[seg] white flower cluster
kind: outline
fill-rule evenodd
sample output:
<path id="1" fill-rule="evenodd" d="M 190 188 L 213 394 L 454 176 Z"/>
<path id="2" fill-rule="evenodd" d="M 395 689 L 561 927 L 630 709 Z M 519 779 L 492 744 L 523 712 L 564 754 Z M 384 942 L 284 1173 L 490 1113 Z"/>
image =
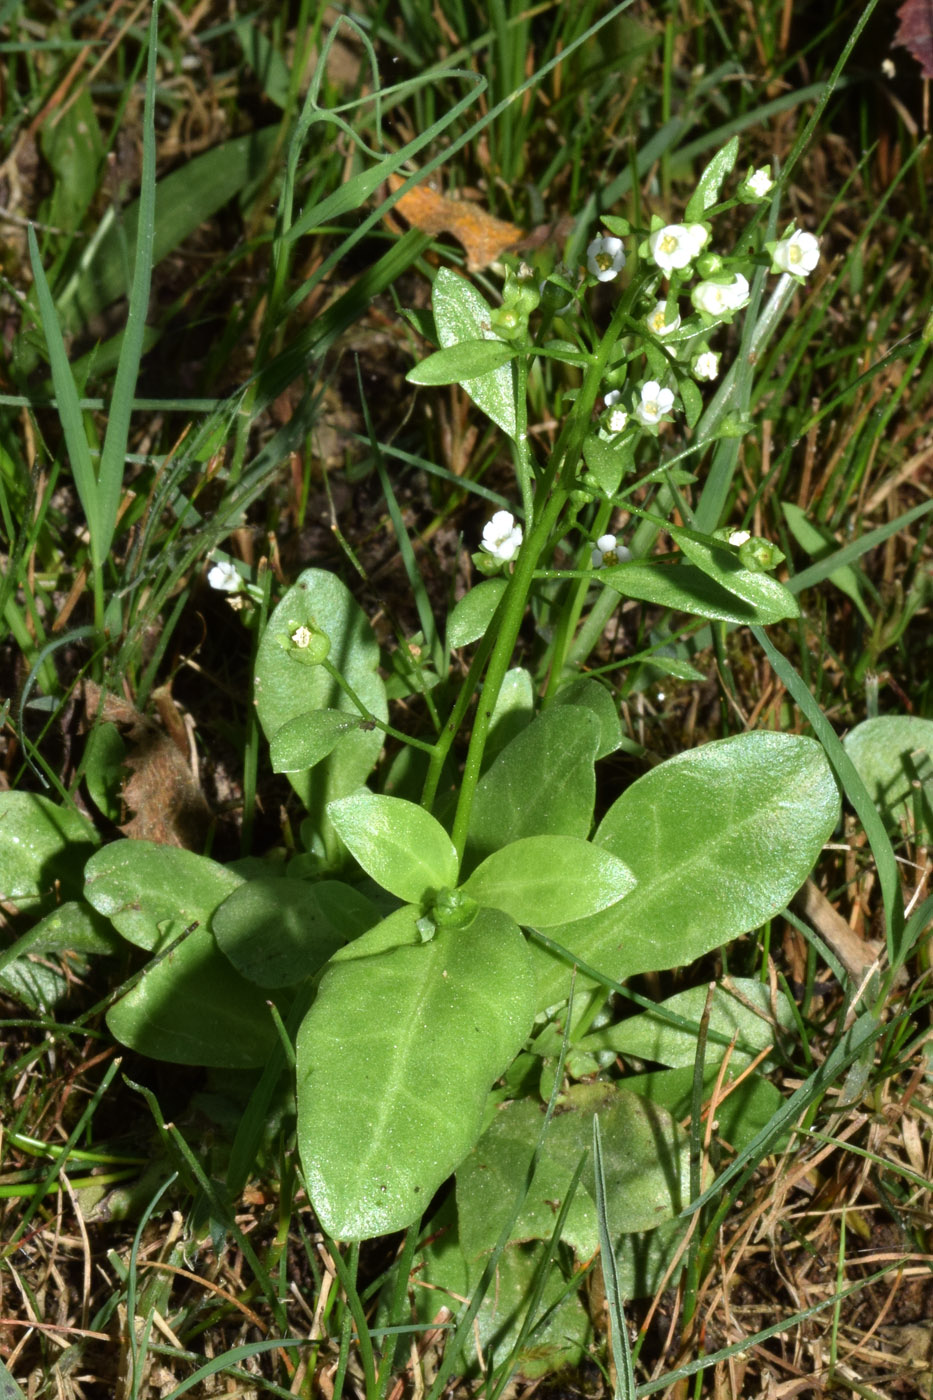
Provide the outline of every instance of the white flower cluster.
<path id="1" fill-rule="evenodd" d="M 523 538 L 521 526 L 516 523 L 512 513 L 501 509 L 494 514 L 491 520 L 484 526 L 481 544 L 481 549 L 490 555 L 493 559 L 502 563 L 511 562 L 518 554 Z"/>

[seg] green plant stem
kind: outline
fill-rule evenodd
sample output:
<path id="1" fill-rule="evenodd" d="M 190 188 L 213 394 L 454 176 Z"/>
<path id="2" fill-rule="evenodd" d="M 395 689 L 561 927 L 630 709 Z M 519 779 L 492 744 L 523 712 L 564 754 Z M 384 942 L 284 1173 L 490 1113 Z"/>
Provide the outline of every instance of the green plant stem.
<path id="1" fill-rule="evenodd" d="M 500 622 L 484 683 L 469 746 L 452 834 L 453 843 L 462 860 L 475 790 L 482 770 L 482 761 L 496 704 L 514 650 L 538 561 L 546 548 L 572 488 L 583 442 L 590 429 L 590 418 L 613 347 L 627 319 L 631 301 L 638 293 L 640 283 L 633 282 L 618 304 L 594 362 L 588 368 L 573 411 L 566 420 L 536 494 L 544 503 L 544 509 L 535 512 L 534 522 L 520 550 L 511 581 L 503 599 Z"/>
<path id="2" fill-rule="evenodd" d="M 530 531 L 534 522 L 533 463 L 527 432 L 528 422 L 527 408 L 528 356 L 527 351 L 513 360 L 516 415 L 516 465 L 526 529 Z"/>
<path id="3" fill-rule="evenodd" d="M 495 639 L 499 615 L 498 610 L 479 645 L 450 716 L 438 737 L 429 767 L 422 794 L 421 804 L 428 812 L 432 811 L 437 789 L 444 763 L 465 716 L 470 701 L 485 667 Z"/>
<path id="4" fill-rule="evenodd" d="M 590 579 L 580 579 L 570 586 L 569 595 L 564 601 L 554 645 L 552 663 L 544 704 L 550 703 L 558 689 L 566 667 L 575 631 L 591 585 Z M 598 540 L 605 532 L 613 509 L 612 501 L 604 501 L 599 507 L 593 526 L 593 533 Z M 605 621 L 600 624 L 598 636 L 605 625 Z M 609 593 L 613 590 L 604 590 Z"/>
<path id="5" fill-rule="evenodd" d="M 419 748 L 434 757 L 436 745 L 416 739 L 396 729 L 373 714 L 364 703 L 345 679 L 326 657 L 321 663 L 326 671 L 345 693 L 367 723 L 371 724 L 389 736 L 409 746 Z"/>

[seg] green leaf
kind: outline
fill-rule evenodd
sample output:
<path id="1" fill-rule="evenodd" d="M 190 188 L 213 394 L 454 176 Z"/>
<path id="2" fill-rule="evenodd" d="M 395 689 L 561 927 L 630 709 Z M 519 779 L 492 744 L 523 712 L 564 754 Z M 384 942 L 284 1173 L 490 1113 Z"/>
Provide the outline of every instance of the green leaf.
<path id="1" fill-rule="evenodd" d="M 363 869 L 381 886 L 408 903 L 421 904 L 431 893 L 456 886 L 458 871 L 457 852 L 447 832 L 431 814 L 415 804 L 399 798 L 374 795 L 365 789 L 328 805 L 328 815 L 344 843 Z"/>
<path id="2" fill-rule="evenodd" d="M 464 892 L 482 904 L 506 911 L 520 924 L 545 926 L 586 917 L 616 903 L 633 888 L 634 879 L 628 867 L 609 853 L 578 837 L 538 835 L 520 839 L 490 854 L 462 886 Z"/>
<path id="3" fill-rule="evenodd" d="M 740 563 L 734 551 L 725 545 L 697 536 L 692 532 L 672 526 L 669 531 L 685 555 L 711 579 L 748 604 L 755 612 L 755 622 L 759 625 L 766 625 L 786 618 L 799 616 L 799 604 L 791 592 L 768 573 L 751 571 Z"/>
<path id="4" fill-rule="evenodd" d="M 798 506 L 788 502 L 781 502 L 781 509 L 791 533 L 798 544 L 810 557 L 817 560 L 831 553 L 839 546 L 829 531 L 825 531 L 814 523 L 808 513 Z M 844 565 L 828 575 L 829 581 L 854 603 L 863 619 L 869 626 L 873 626 L 873 618 L 863 599 L 857 570 L 852 565 Z"/>
<path id="5" fill-rule="evenodd" d="M 678 382 L 678 389 L 684 408 L 686 422 L 688 427 L 693 428 L 701 416 L 704 407 L 702 394 L 696 383 L 692 380 L 685 377 Z"/>
<path id="6" fill-rule="evenodd" d="M 199 926 L 175 949 L 149 967 L 135 986 L 108 1011 L 106 1019 L 111 1033 L 125 1045 L 152 1058 L 177 1063 L 210 1067 L 244 1069 L 264 1066 L 278 1041 L 266 994 L 239 976 L 218 949 L 208 928 Z"/>
<path id="7" fill-rule="evenodd" d="M 490 762 L 523 730 L 533 721 L 535 706 L 534 685 L 530 674 L 525 668 L 515 667 L 507 672 L 499 691 L 491 720 L 485 754 Z"/>
<path id="8" fill-rule="evenodd" d="M 439 341 L 444 349 L 464 342 L 491 339 L 491 309 L 479 293 L 462 276 L 442 267 L 434 279 L 432 305 Z M 515 397 L 511 365 L 503 364 L 498 368 L 469 382 L 463 387 L 481 410 L 514 441 L 517 435 Z"/>
<path id="9" fill-rule="evenodd" d="M 477 785 L 471 813 L 466 862 L 468 867 L 513 841 L 531 835 L 561 835 L 585 837 L 589 834 L 595 801 L 595 758 L 601 739 L 600 724 L 591 710 L 566 704 L 543 712 L 502 750 Z"/>
<path id="10" fill-rule="evenodd" d="M 386 722 L 388 715 L 383 682 L 378 675 L 379 647 L 368 621 L 344 584 L 336 576 L 324 570 L 310 569 L 304 571 L 271 614 L 258 649 L 255 667 L 255 698 L 258 717 L 268 739 L 276 735 L 287 723 L 314 710 L 339 710 L 359 721 L 359 711 L 322 666 L 301 665 L 285 647 L 299 625 L 315 626 L 331 639 L 330 661 L 338 668 L 353 691 L 377 718 Z M 383 745 L 382 731 L 359 728 L 343 737 L 333 751 L 310 771 L 289 773 L 289 780 L 309 811 L 314 831 L 327 833 L 326 803 L 355 790 L 366 779 Z"/>
<path id="11" fill-rule="evenodd" d="M 270 744 L 270 755 L 273 771 L 278 773 L 307 772 L 328 756 L 342 739 L 360 728 L 360 715 L 354 717 L 343 710 L 322 709 L 312 711 L 295 717 L 284 724 L 272 737 Z"/>
<path id="12" fill-rule="evenodd" d="M 494 1351 L 496 1357 L 512 1357 L 523 1379 L 530 1379 L 579 1366 L 592 1333 L 589 1318 L 569 1266 L 558 1257 L 548 1268 L 548 1245 L 545 1241 L 507 1247 L 497 1261 L 495 1278 L 484 1297 L 469 1333 L 464 1335 L 455 1364 L 458 1370 L 471 1377 L 478 1373 L 478 1350 L 484 1360 Z M 487 1260 L 485 1255 L 468 1260 L 452 1223 L 443 1221 L 436 1237 L 420 1252 L 424 1270 L 422 1277 L 432 1287 L 415 1289 L 415 1304 L 420 1319 L 429 1326 L 443 1303 L 456 1314 L 464 1299 L 472 1297 L 480 1285 Z M 540 1294 L 535 1325 L 530 1335 L 523 1334 L 530 1299 L 536 1295 L 543 1270 L 548 1271 Z"/>
<path id="13" fill-rule="evenodd" d="M 628 864 L 638 883 L 617 908 L 545 931 L 550 938 L 616 982 L 638 973 L 685 965 L 714 947 L 726 943 L 778 913 L 803 883 L 839 817 L 839 797 L 833 775 L 819 744 L 808 738 L 762 731 L 713 742 L 664 762 L 633 783 L 607 812 L 594 840 Z M 537 949 L 540 1007 L 551 1005 L 567 995 L 570 968 Z"/>
<path id="14" fill-rule="evenodd" d="M 701 985 L 680 992 L 662 1002 L 658 1012 L 642 1012 L 614 1025 L 595 1030 L 578 1042 L 578 1048 L 589 1053 L 608 1050 L 675 1067 L 685 1067 L 694 1065 L 697 1049 L 697 1028 L 706 1004 L 707 986 Z M 722 1039 L 708 1039 L 706 1054 L 707 1064 L 720 1063 L 726 1052 L 726 1044 L 737 1031 L 739 1040 L 728 1061 L 736 1070 L 746 1067 L 762 1049 L 773 1046 L 775 1038 L 770 987 L 754 979 L 731 978 L 727 985 L 718 985 L 714 991 L 708 1028 Z M 778 991 L 775 1002 L 778 1025 L 786 1030 L 796 1024 L 794 1011 L 787 997 Z M 693 1022 L 690 1028 L 673 1024 L 661 1012 Z"/>
<path id="15" fill-rule="evenodd" d="M 596 716 L 600 726 L 600 740 L 595 756 L 597 760 L 615 751 L 620 747 L 622 736 L 620 716 L 614 699 L 608 688 L 598 680 L 581 677 L 562 685 L 552 701 L 554 706 L 571 705 L 591 710 Z M 705 679 L 700 673 L 694 672 L 694 678 Z"/>
<path id="16" fill-rule="evenodd" d="M 797 613 L 784 610 L 797 605 L 790 594 L 790 602 L 784 603 L 784 589 L 777 597 L 778 607 L 768 606 L 766 617 L 753 605 L 739 598 L 734 591 L 728 590 L 702 570 L 691 565 L 660 561 L 654 563 L 634 561 L 599 569 L 598 581 L 614 589 L 624 596 L 635 598 L 689 614 L 738 624 L 761 622 L 765 625 Z M 766 597 L 765 590 L 758 590 L 761 596 Z"/>
<path id="17" fill-rule="evenodd" d="M 88 735 L 84 758 L 84 774 L 89 796 L 102 814 L 115 824 L 120 822 L 122 813 L 120 795 L 128 774 L 123 766 L 127 756 L 127 748 L 116 724 L 105 722 L 95 724 Z"/>
<path id="18" fill-rule="evenodd" d="M 322 978 L 317 998 L 302 1024 L 297 1038 L 298 1142 L 312 1203 L 324 1230 L 339 1239 L 361 1239 L 402 1229 L 418 1219 L 445 1178 L 457 1167 L 480 1134 L 487 1092 L 518 1050 L 531 1027 L 535 984 L 527 945 L 514 921 L 497 911 L 483 909 L 465 931 L 440 930 L 430 942 L 331 964 Z"/>
<path id="19" fill-rule="evenodd" d="M 5 969 L 28 953 L 55 954 L 66 952 L 105 954 L 111 955 L 119 951 L 122 945 L 108 922 L 100 916 L 83 901 L 71 900 L 60 905 L 32 928 L 0 953 L 0 970 Z"/>
<path id="20" fill-rule="evenodd" d="M 275 988 L 296 984 L 318 971 L 338 949 L 381 921 L 378 909 L 356 889 L 338 881 L 307 882 L 270 876 L 245 882 L 231 893 L 212 915 L 211 927 L 219 947 L 240 975 L 262 987 Z"/>
<path id="21" fill-rule="evenodd" d="M 94 855 L 85 867 L 85 897 L 95 910 L 107 917 L 122 936 L 137 946 L 154 951 L 172 941 L 193 925 L 206 925 L 217 906 L 242 883 L 241 877 L 214 861 L 184 849 L 135 840 L 121 840 L 108 845 Z"/>
<path id="22" fill-rule="evenodd" d="M 515 1200 L 525 1183 L 542 1124 L 542 1106 L 529 1099 L 520 1099 L 502 1106 L 477 1144 L 456 1173 L 457 1214 L 460 1243 L 468 1260 L 477 1259 L 492 1249 L 513 1212 Z M 549 1240 L 576 1168 L 547 1154 L 547 1140 L 520 1212 L 511 1229 L 511 1241 Z M 562 1238 L 583 1259 L 588 1259 L 599 1247 L 595 1207 L 591 1194 L 579 1183 L 570 1207 Z"/>
<path id="23" fill-rule="evenodd" d="M 781 1093 L 770 1081 L 757 1074 L 746 1075 L 740 1082 L 735 1082 L 738 1069 L 729 1069 L 723 1083 L 719 1084 L 720 1063 L 705 1066 L 703 1080 L 703 1100 L 706 1104 L 716 1091 L 715 1137 L 735 1150 L 742 1150 L 767 1126 L 784 1102 Z M 691 1116 L 694 1070 L 692 1063 L 681 1068 L 652 1071 L 644 1074 L 625 1076 L 623 1088 L 667 1110 L 676 1121 L 681 1122 Z M 771 1148 L 777 1153 L 787 1139 L 787 1134 Z"/>
<path id="24" fill-rule="evenodd" d="M 0 791 L 0 902 L 14 904 L 22 910 L 35 909 L 43 899 L 51 898 L 58 880 L 64 898 L 81 890 L 83 865 L 97 845 L 98 838 L 89 822 L 75 809 L 61 807 L 44 796 L 18 791 Z"/>
<path id="25" fill-rule="evenodd" d="M 701 220 L 706 210 L 717 202 L 723 181 L 732 171 L 735 165 L 738 153 L 738 136 L 733 136 L 727 143 L 711 160 L 705 168 L 699 179 L 696 190 L 689 201 L 685 213 L 685 222 L 689 223 Z"/>
<path id="26" fill-rule="evenodd" d="M 631 450 L 623 451 L 593 433 L 585 439 L 583 446 L 583 455 L 589 471 L 601 489 L 609 496 L 614 496 L 618 490 L 625 472 L 632 465 Z"/>
<path id="27" fill-rule="evenodd" d="M 844 739 L 845 748 L 869 793 L 885 820 L 893 826 L 906 822 L 912 829 L 915 813 L 920 812 L 920 830 L 930 833 L 933 828 L 933 790 L 931 764 L 933 753 L 933 721 L 907 715 L 890 715 L 871 718 L 856 726 Z"/>
<path id="28" fill-rule="evenodd" d="M 509 363 L 516 355 L 516 349 L 500 340 L 479 339 L 462 341 L 429 355 L 410 370 L 405 376 L 407 381 L 416 385 L 439 386 L 455 383 L 466 384 Z"/>
<path id="29" fill-rule="evenodd" d="M 494 615 L 499 602 L 508 585 L 508 579 L 499 577 L 485 580 L 468 591 L 457 603 L 449 614 L 447 640 L 450 648 L 460 648 L 478 640 L 484 635 Z"/>

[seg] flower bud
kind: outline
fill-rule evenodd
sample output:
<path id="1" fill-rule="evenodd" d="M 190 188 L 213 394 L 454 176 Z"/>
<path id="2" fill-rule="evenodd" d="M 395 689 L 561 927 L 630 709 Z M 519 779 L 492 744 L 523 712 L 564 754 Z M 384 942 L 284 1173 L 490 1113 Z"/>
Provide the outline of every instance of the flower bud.
<path id="1" fill-rule="evenodd" d="M 751 536 L 739 546 L 739 559 L 743 566 L 753 572 L 769 571 L 775 568 L 784 560 L 785 556 L 781 550 L 770 541 L 762 537 Z"/>

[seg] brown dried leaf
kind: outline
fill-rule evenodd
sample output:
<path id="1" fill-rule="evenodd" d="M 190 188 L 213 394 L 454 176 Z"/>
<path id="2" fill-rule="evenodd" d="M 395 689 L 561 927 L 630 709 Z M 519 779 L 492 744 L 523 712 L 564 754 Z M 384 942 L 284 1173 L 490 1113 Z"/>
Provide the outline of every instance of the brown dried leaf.
<path id="1" fill-rule="evenodd" d="M 207 803 L 178 744 L 160 727 L 123 698 L 109 693 L 101 697 L 100 688 L 88 680 L 84 686 L 84 708 L 88 723 L 108 721 L 117 725 L 129 749 L 125 767 L 131 772 L 123 787 L 122 798 L 128 812 L 134 814 L 119 827 L 125 836 L 199 851 L 203 849 L 211 814 Z"/>
<path id="2" fill-rule="evenodd" d="M 898 11 L 899 27 L 892 44 L 906 47 L 920 65 L 923 77 L 928 79 L 933 78 L 933 0 L 905 0 Z"/>
<path id="3" fill-rule="evenodd" d="M 563 243 L 573 227 L 573 219 L 565 217 L 552 224 L 542 225 L 529 232 L 511 223 L 498 219 L 476 202 L 465 199 L 452 199 L 424 184 L 416 186 L 400 198 L 395 207 L 412 226 L 433 237 L 441 233 L 448 233 L 459 241 L 466 250 L 468 271 L 479 271 L 500 260 L 503 253 L 531 251 L 549 241 Z M 389 187 L 394 193 L 404 181 L 400 175 L 389 176 Z"/>

